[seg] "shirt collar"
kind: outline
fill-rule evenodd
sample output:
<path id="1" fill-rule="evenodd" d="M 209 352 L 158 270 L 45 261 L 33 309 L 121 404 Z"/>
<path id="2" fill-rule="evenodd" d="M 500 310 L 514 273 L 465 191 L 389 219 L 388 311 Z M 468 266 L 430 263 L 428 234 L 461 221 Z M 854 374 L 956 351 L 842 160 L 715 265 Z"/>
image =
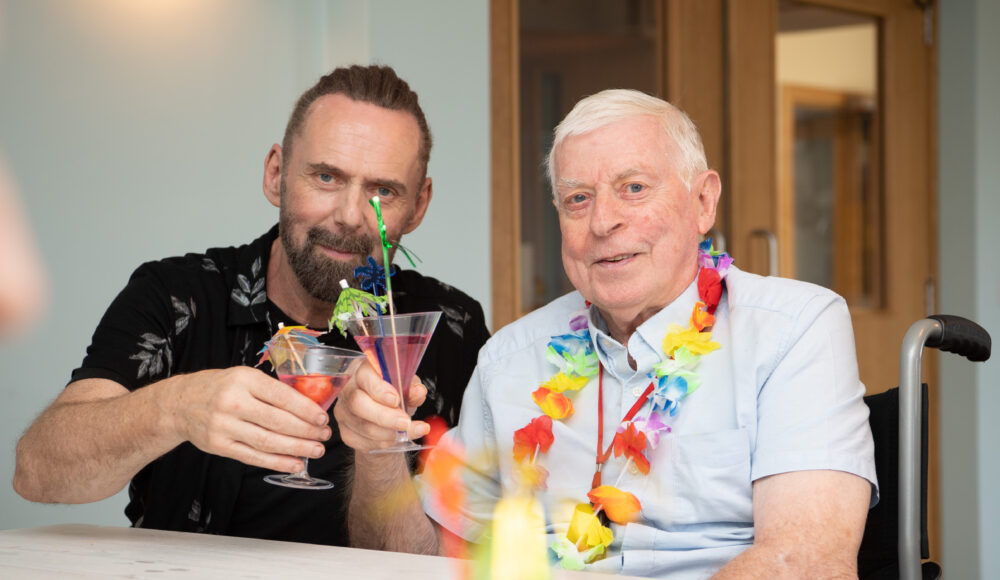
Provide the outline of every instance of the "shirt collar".
<path id="1" fill-rule="evenodd" d="M 274 241 L 278 238 L 278 225 L 275 225 L 266 233 L 249 244 L 236 249 L 234 264 L 230 267 L 222 267 L 228 289 L 228 317 L 230 325 L 248 325 L 266 323 L 267 311 L 266 277 L 271 249 Z"/>
<path id="2" fill-rule="evenodd" d="M 630 337 L 627 348 L 609 335 L 607 325 L 598 309 L 592 305 L 589 310 L 588 323 L 592 339 L 601 362 L 605 369 L 619 380 L 626 381 L 638 374 L 645 375 L 652 371 L 653 367 L 663 360 L 662 342 L 670 323 L 678 324 L 686 329 L 693 309 L 698 300 L 697 276 L 686 289 L 673 301 L 640 325 Z M 628 362 L 630 352 L 636 363 L 636 370 L 632 369 Z"/>

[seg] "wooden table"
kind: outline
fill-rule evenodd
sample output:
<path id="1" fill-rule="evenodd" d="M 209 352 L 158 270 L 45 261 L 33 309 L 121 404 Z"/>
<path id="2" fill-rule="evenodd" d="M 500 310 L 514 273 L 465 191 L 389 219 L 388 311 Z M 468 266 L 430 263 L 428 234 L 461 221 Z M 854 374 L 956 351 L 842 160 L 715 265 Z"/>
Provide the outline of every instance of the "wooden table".
<path id="1" fill-rule="evenodd" d="M 367 580 L 436 580 L 456 577 L 457 561 L 448 558 L 244 538 L 118 527 L 70 524 L 33 528 L 0 531 L 0 578 L 7 580 L 27 578 L 183 578 L 188 579 L 271 578 L 363 578 Z M 557 570 L 553 578 L 567 580 L 595 580 L 594 574 Z"/>

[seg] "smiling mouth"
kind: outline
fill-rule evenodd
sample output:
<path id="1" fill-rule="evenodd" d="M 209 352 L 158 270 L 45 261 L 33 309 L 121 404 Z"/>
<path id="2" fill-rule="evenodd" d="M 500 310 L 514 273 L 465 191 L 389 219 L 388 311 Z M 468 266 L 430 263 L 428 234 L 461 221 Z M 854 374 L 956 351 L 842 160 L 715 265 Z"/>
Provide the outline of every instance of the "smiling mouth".
<path id="1" fill-rule="evenodd" d="M 633 257 L 637 254 L 629 253 L 627 254 L 621 254 L 614 256 L 606 258 L 601 259 L 596 263 L 603 264 L 612 264 L 621 262 Z"/>

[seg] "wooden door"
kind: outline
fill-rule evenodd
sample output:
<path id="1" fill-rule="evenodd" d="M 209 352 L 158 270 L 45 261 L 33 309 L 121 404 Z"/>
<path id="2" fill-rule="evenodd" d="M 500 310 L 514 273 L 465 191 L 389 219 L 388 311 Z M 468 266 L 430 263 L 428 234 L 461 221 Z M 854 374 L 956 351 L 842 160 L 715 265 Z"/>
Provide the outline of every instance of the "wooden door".
<path id="1" fill-rule="evenodd" d="M 935 131 L 933 19 L 919 3 L 908 0 L 732 0 L 726 3 L 728 139 L 729 248 L 742 268 L 764 274 L 776 269 L 767 247 L 768 232 L 777 243 L 777 272 L 786 277 L 803 278 L 809 262 L 802 259 L 803 241 L 796 219 L 796 166 L 794 150 L 799 146 L 795 131 L 827 132 L 831 161 L 831 190 L 828 195 L 829 285 L 847 298 L 854 326 L 861 377 L 870 394 L 898 385 L 899 347 L 908 326 L 933 311 L 936 267 L 936 202 L 934 156 Z M 847 21 L 869 21 L 874 28 L 874 94 L 856 94 L 850 90 L 781 85 L 776 67 L 776 40 L 784 10 L 827 13 Z M 929 525 L 933 558 L 937 552 L 938 500 L 938 437 L 935 411 L 939 395 L 935 385 L 931 384 Z M 867 131 L 865 170 L 852 177 L 849 160 L 857 157 L 858 130 Z M 924 377 L 932 377 L 936 358 L 930 350 L 925 355 Z M 795 110 L 813 111 L 814 115 L 797 116 Z"/>

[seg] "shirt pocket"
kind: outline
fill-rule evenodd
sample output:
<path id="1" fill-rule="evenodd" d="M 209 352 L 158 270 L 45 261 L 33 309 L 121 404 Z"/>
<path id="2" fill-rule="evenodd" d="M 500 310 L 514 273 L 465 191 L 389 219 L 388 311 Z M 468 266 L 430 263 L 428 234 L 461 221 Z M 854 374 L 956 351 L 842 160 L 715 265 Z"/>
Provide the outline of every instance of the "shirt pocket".
<path id="1" fill-rule="evenodd" d="M 668 529 L 674 526 L 718 522 L 752 522 L 752 484 L 750 478 L 750 452 L 749 435 L 744 428 L 709 433 L 679 436 L 666 436 L 657 449 L 652 471 L 656 471 L 656 461 L 667 463 L 668 468 L 661 478 L 654 478 L 655 497 L 650 510 L 643 509 L 643 515 Z"/>

